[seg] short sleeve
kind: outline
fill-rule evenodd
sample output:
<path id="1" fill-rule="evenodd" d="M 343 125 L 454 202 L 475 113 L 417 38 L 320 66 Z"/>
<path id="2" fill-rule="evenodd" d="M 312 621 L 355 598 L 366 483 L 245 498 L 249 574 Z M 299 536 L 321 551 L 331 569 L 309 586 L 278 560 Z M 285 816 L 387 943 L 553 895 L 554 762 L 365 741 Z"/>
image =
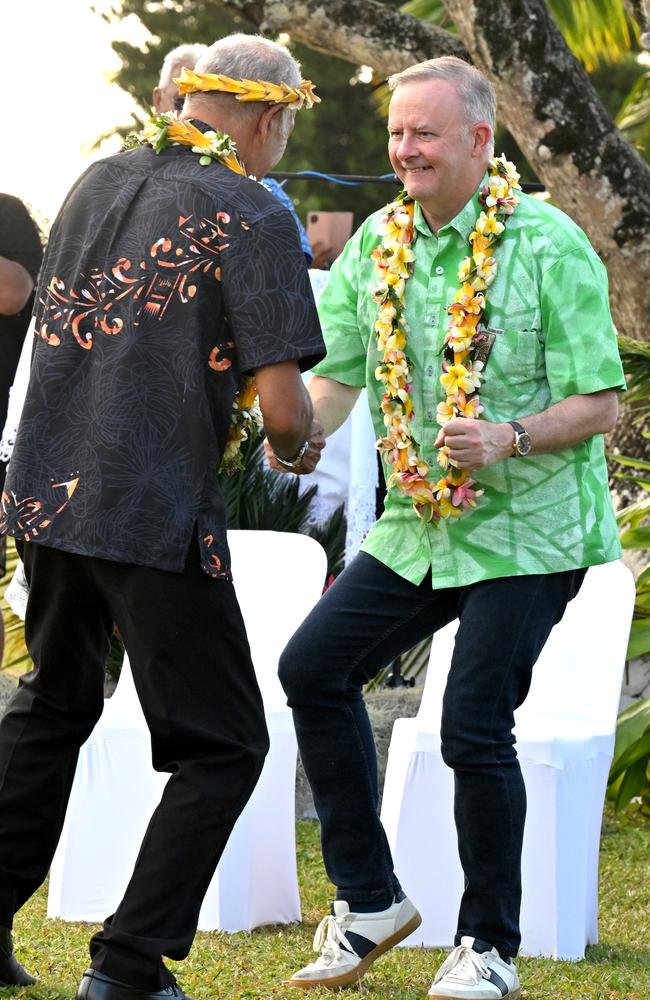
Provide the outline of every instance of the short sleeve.
<path id="1" fill-rule="evenodd" d="M 611 316 L 608 298 L 608 283 L 606 269 L 596 254 L 590 247 L 576 249 L 562 256 L 543 273 L 541 285 L 541 306 L 547 377 L 551 390 L 551 398 L 553 403 L 574 394 L 588 394 L 610 388 L 625 389 L 625 380 L 618 350 L 616 333 Z"/>
<path id="2" fill-rule="evenodd" d="M 8 195 L 2 195 L 0 199 L 0 255 L 22 265 L 36 284 L 42 258 L 42 248 L 38 230 L 27 210 L 20 200 Z"/>
<path id="3" fill-rule="evenodd" d="M 222 287 L 227 316 L 236 346 L 242 372 L 251 372 L 263 366 L 296 359 L 302 371 L 306 371 L 324 357 L 325 350 L 319 321 L 304 255 L 301 249 L 295 224 L 288 211 L 278 206 L 278 210 L 269 211 L 261 218 L 244 226 L 222 257 Z"/>
<path id="4" fill-rule="evenodd" d="M 359 292 L 370 295 L 370 289 L 359 289 L 362 234 L 362 228 L 347 243 L 342 253 L 332 266 L 328 282 L 319 300 L 318 309 L 328 356 L 314 369 L 314 373 L 354 387 L 364 387 L 366 383 L 366 369 L 367 349 L 359 329 L 358 312 Z"/>

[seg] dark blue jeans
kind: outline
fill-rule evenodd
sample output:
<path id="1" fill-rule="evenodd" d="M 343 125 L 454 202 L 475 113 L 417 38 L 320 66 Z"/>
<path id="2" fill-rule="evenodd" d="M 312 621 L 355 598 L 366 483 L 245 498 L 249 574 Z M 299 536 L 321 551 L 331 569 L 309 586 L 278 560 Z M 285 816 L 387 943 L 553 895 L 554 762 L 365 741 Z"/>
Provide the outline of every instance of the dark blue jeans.
<path id="1" fill-rule="evenodd" d="M 455 816 L 465 888 L 460 907 L 456 944 L 467 934 L 496 947 L 504 957 L 516 955 L 520 942 L 521 852 L 526 806 L 525 790 L 513 743 L 513 714 L 529 691 L 532 669 L 554 625 L 561 619 L 567 603 L 578 591 L 586 571 L 500 578 L 458 588 L 432 590 L 430 576 L 416 587 L 370 556 L 362 552 L 336 581 L 290 641 L 281 658 L 280 677 L 294 715 L 300 752 L 320 820 L 324 864 L 339 897 L 353 904 L 390 899 L 400 888 L 378 812 L 378 785 L 375 746 L 363 696 L 362 686 L 398 655 L 457 617 L 461 620 L 443 704 L 442 754 L 455 776 Z"/>

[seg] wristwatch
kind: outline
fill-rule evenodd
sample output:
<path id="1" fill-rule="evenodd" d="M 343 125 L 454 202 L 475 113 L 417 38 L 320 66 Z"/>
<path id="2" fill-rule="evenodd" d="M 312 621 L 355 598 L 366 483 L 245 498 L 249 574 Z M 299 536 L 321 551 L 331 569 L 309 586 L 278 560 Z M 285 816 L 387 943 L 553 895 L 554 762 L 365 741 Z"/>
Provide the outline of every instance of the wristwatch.
<path id="1" fill-rule="evenodd" d="M 507 421 L 513 427 L 515 434 L 512 446 L 512 457 L 523 457 L 529 454 L 533 445 L 532 439 L 521 424 L 515 421 Z"/>
<path id="2" fill-rule="evenodd" d="M 296 455 L 293 459 L 283 459 L 274 452 L 275 458 L 283 467 L 292 470 L 298 468 L 302 463 L 304 457 L 309 447 L 310 441 L 306 440 Z"/>

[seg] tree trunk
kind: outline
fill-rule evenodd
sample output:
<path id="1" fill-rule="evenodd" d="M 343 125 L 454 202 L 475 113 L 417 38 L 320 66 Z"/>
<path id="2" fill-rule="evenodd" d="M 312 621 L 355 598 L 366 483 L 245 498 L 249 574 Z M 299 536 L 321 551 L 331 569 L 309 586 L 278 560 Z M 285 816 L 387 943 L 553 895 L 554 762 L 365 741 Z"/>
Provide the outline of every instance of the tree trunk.
<path id="1" fill-rule="evenodd" d="M 623 0 L 624 5 L 627 9 L 630 15 L 638 24 L 642 32 L 640 40 L 642 47 L 646 49 L 650 49 L 650 0 Z"/>
<path id="2" fill-rule="evenodd" d="M 355 63 L 372 65 L 382 76 L 398 71 L 415 62 L 445 54 L 467 55 L 492 80 L 498 95 L 500 120 L 510 131 L 556 203 L 583 228 L 608 268 L 613 317 L 620 331 L 639 339 L 650 339 L 650 168 L 621 134 L 602 105 L 585 71 L 572 55 L 543 0 L 490 0 L 442 0 L 459 31 L 459 38 L 371 0 L 213 0 L 219 6 L 247 18 L 268 34 L 289 31 L 295 40 Z"/>

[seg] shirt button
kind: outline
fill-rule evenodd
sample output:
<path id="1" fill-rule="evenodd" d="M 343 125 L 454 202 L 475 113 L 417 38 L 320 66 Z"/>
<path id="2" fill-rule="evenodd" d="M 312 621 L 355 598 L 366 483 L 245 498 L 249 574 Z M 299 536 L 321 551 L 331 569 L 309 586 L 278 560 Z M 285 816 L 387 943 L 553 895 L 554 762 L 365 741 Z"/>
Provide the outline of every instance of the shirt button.
<path id="1" fill-rule="evenodd" d="M 430 317 L 430 323 L 433 327 L 437 326 L 438 321 L 438 317 L 434 315 Z"/>
<path id="2" fill-rule="evenodd" d="M 444 267 L 440 265 L 438 265 L 435 269 L 435 273 L 438 275 L 442 275 L 444 272 Z"/>
<path id="3" fill-rule="evenodd" d="M 434 414 L 432 410 L 428 410 L 426 414 L 427 420 L 429 421 L 433 421 L 434 419 Z"/>
<path id="4" fill-rule="evenodd" d="M 433 366 L 428 366 L 426 369 L 426 375 L 430 377 L 433 375 L 434 371 Z"/>

